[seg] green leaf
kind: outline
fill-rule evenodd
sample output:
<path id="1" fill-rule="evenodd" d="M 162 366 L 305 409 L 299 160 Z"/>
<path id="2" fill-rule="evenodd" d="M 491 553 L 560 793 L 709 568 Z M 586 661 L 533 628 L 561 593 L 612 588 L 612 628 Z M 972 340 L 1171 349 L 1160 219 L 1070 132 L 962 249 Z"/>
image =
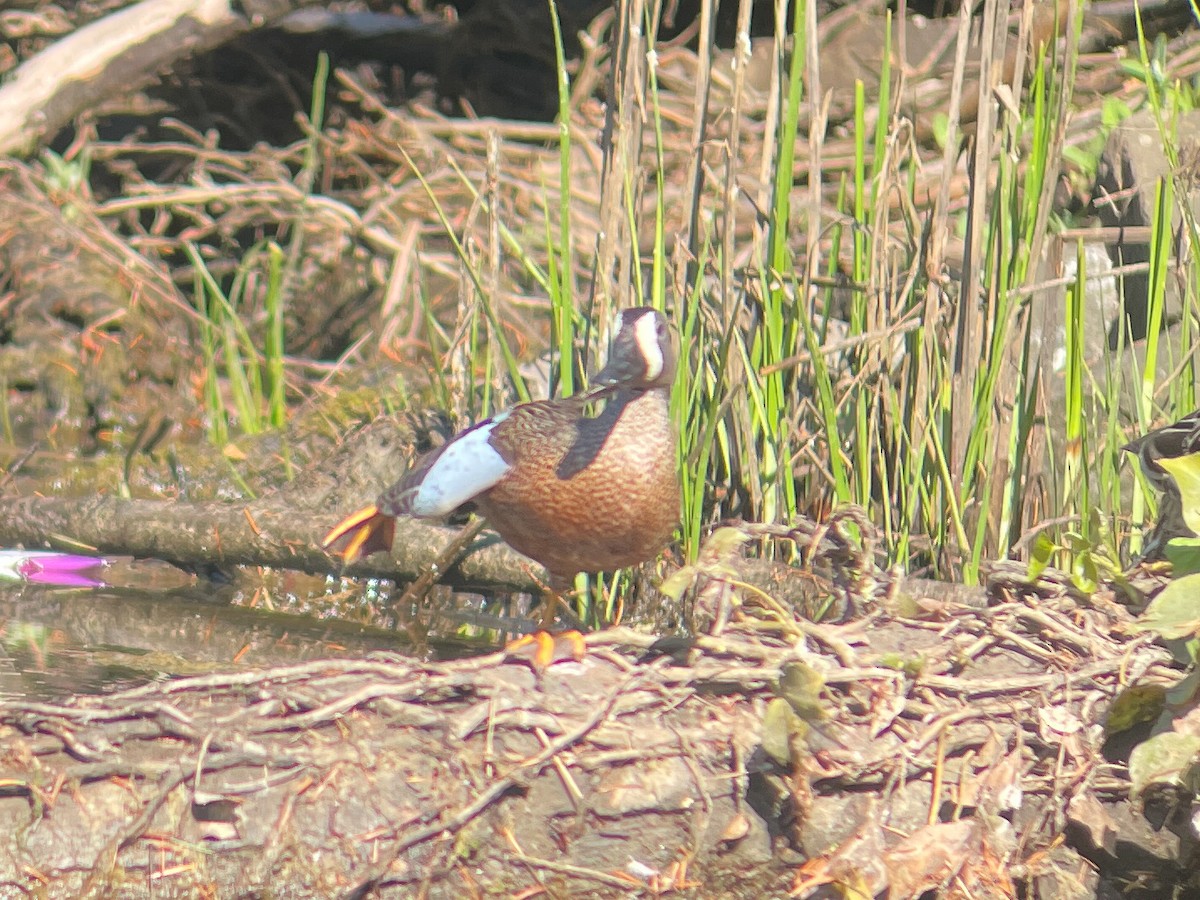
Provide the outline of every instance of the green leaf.
<path id="1" fill-rule="evenodd" d="M 731 561 L 736 558 L 742 546 L 752 538 L 743 529 L 727 526 L 715 530 L 701 548 L 699 561 L 694 565 L 684 565 L 661 583 L 659 590 L 665 595 L 679 601 L 687 589 L 701 576 L 717 578 L 732 578 L 738 575 Z"/>
<path id="2" fill-rule="evenodd" d="M 1106 97 L 1101 108 L 1101 120 L 1104 128 L 1112 128 L 1119 124 L 1131 115 L 1132 111 L 1127 103 L 1114 97 Z"/>
<path id="3" fill-rule="evenodd" d="M 920 619 L 923 611 L 915 596 L 905 591 L 901 591 L 894 597 L 888 611 L 897 617 L 916 620 Z"/>
<path id="4" fill-rule="evenodd" d="M 1200 749 L 1200 736 L 1169 732 L 1154 736 L 1135 747 L 1130 757 L 1129 772 L 1131 787 L 1131 796 L 1138 797 L 1151 785 L 1168 785 L 1183 786 L 1186 772 L 1193 764 Z"/>
<path id="5" fill-rule="evenodd" d="M 1131 627 L 1136 631 L 1154 631 L 1168 639 L 1188 639 L 1200 633 L 1200 574 L 1193 574 L 1172 581 L 1156 595 L 1136 622 Z"/>
<path id="6" fill-rule="evenodd" d="M 1036 582 L 1045 570 L 1049 566 L 1058 547 L 1045 531 L 1037 533 L 1032 543 L 1030 550 L 1030 557 L 1027 569 L 1027 577 L 1030 582 Z"/>
<path id="7" fill-rule="evenodd" d="M 1188 528 L 1196 534 L 1200 534 L 1200 453 L 1195 453 L 1174 458 L 1158 458 L 1157 463 L 1170 474 L 1178 487 L 1180 493 L 1183 519 Z"/>
<path id="8" fill-rule="evenodd" d="M 781 766 L 786 766 L 791 762 L 792 748 L 792 735 L 804 727 L 803 723 L 796 715 L 787 701 L 781 698 L 774 698 L 768 704 L 764 715 L 762 733 L 762 746 L 765 753 Z"/>
<path id="9" fill-rule="evenodd" d="M 725 526 L 715 530 L 705 543 L 703 550 L 705 555 L 721 561 L 731 560 L 739 551 L 741 547 L 751 539 L 750 534 L 740 528 Z"/>
<path id="10" fill-rule="evenodd" d="M 883 653 L 879 660 L 880 665 L 902 672 L 911 677 L 918 677 L 923 671 L 927 660 L 923 657 L 906 657 L 897 653 Z"/>
<path id="11" fill-rule="evenodd" d="M 934 139 L 938 147 L 944 148 L 948 139 L 949 125 L 949 117 L 944 113 L 939 112 L 934 114 L 932 118 L 932 128 Z"/>
<path id="12" fill-rule="evenodd" d="M 811 667 L 801 662 L 793 662 L 783 667 L 776 690 L 780 697 L 787 701 L 793 711 L 802 718 L 809 721 L 819 721 L 827 716 L 821 700 L 821 693 L 825 684 L 823 676 Z"/>
<path id="13" fill-rule="evenodd" d="M 1158 718 L 1164 707 L 1166 692 L 1165 686 L 1156 684 L 1130 685 L 1120 692 L 1111 704 L 1104 725 L 1105 734 L 1109 736 L 1128 730 L 1138 724 Z"/>
<path id="14" fill-rule="evenodd" d="M 1090 548 L 1076 554 L 1072 570 L 1072 583 L 1082 592 L 1089 595 L 1095 593 L 1099 585 L 1099 575 L 1094 556 Z"/>
<path id="15" fill-rule="evenodd" d="M 1183 679 L 1168 690 L 1165 697 L 1166 703 L 1175 708 L 1189 707 L 1195 705 L 1197 695 L 1200 690 L 1200 671 L 1192 669 Z"/>
<path id="16" fill-rule="evenodd" d="M 1169 540 L 1164 549 L 1164 556 L 1171 563 L 1173 575 L 1177 578 L 1200 571 L 1200 537 L 1179 537 Z"/>
<path id="17" fill-rule="evenodd" d="M 662 594 L 678 602 L 699 573 L 696 567 L 689 565 L 683 565 L 660 583 L 659 589 Z"/>

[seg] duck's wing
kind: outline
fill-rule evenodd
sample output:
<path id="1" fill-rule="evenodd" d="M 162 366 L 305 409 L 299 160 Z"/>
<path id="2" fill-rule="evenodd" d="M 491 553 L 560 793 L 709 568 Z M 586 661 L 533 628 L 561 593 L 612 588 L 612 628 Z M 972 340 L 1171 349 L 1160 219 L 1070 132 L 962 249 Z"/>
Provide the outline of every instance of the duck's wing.
<path id="1" fill-rule="evenodd" d="M 382 493 L 375 504 L 356 511 L 337 524 L 323 539 L 322 546 L 326 548 L 349 536 L 340 554 L 347 564 L 374 551 L 390 549 L 394 533 L 394 518 L 405 515 L 421 518 L 442 519 L 499 483 L 526 453 L 556 440 L 569 439 L 572 424 L 582 415 L 586 403 L 608 391 L 601 389 L 570 398 L 521 404 L 474 425 L 419 460 L 405 476 Z"/>

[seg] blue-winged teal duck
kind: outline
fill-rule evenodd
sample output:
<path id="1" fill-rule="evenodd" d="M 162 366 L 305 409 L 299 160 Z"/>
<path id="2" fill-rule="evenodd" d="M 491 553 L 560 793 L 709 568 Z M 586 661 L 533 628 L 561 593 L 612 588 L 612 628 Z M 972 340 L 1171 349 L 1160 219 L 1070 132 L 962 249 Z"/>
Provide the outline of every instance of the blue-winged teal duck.
<path id="1" fill-rule="evenodd" d="M 509 545 L 547 568 L 552 591 L 565 592 L 579 572 L 605 571 L 635 565 L 654 557 L 670 540 L 679 516 L 680 494 L 675 431 L 669 412 L 669 396 L 676 369 L 677 348 L 673 330 L 660 312 L 646 307 L 623 310 L 608 361 L 589 390 L 568 398 L 519 404 L 465 430 L 428 456 L 373 504 L 341 521 L 323 540 L 326 548 L 349 534 L 342 556 L 348 563 L 374 550 L 391 548 L 395 516 L 439 519 L 470 502 Z M 587 404 L 600 399 L 607 401 L 599 414 L 587 416 Z"/>

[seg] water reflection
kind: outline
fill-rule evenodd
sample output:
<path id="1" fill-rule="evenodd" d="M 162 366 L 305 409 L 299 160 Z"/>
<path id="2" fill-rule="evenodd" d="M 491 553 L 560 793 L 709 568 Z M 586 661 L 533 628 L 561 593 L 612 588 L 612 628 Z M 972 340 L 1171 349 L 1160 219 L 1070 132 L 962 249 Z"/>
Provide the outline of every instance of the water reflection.
<path id="1" fill-rule="evenodd" d="M 32 584 L 0 585 L 0 699 L 18 696 L 28 699 L 54 699 L 76 693 L 104 693 L 161 678 L 237 668 L 260 668 L 322 657 L 360 655 L 379 650 L 405 652 L 411 647 L 404 634 L 333 619 L 326 620 L 230 605 L 215 589 L 198 583 L 162 590 L 122 587 L 90 590 L 64 589 Z"/>

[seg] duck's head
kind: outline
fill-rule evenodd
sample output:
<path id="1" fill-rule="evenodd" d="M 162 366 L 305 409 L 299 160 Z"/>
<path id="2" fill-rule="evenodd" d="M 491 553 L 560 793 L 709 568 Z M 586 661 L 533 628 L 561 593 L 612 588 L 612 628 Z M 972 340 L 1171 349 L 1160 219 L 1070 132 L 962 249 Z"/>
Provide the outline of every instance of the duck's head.
<path id="1" fill-rule="evenodd" d="M 633 390 L 670 389 L 675 377 L 678 354 L 677 340 L 673 329 L 664 315 L 650 307 L 634 307 L 621 311 L 617 333 L 613 340 L 608 362 L 593 380 L 593 385 L 600 388 L 623 388 Z"/>

